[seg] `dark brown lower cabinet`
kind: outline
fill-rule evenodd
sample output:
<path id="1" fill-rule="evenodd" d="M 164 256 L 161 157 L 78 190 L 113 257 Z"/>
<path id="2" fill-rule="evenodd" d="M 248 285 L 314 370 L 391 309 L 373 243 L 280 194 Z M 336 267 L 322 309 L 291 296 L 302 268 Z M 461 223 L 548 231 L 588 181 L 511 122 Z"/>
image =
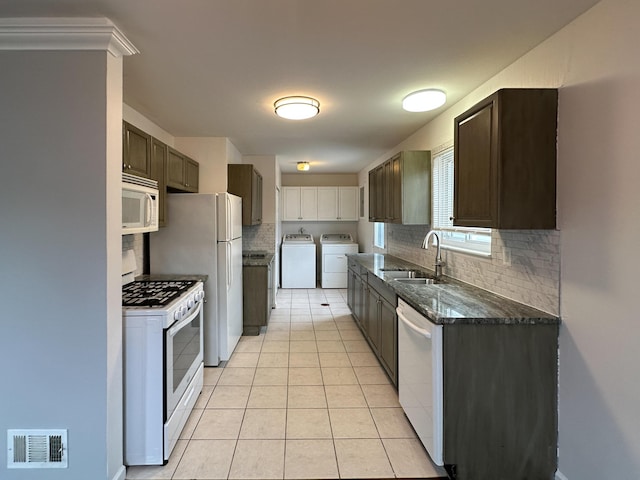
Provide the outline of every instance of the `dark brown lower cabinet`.
<path id="1" fill-rule="evenodd" d="M 558 325 L 445 325 L 443 333 L 444 399 L 444 463 L 455 465 L 456 477 L 461 480 L 507 480 L 520 479 L 541 480 L 552 479 L 557 466 L 557 367 Z"/>
<path id="2" fill-rule="evenodd" d="M 369 342 L 378 357 L 379 361 L 394 385 L 397 385 L 397 337 L 398 321 L 396 312 L 397 300 L 397 295 L 390 289 L 375 275 L 367 276 L 367 319 L 369 328 L 367 332 Z"/>
<path id="3" fill-rule="evenodd" d="M 271 290 L 272 286 L 272 261 L 270 264 L 257 266 L 243 266 L 243 335 L 259 335 L 261 327 L 268 324 L 269 319 L 272 308 L 272 294 Z"/>
<path id="4" fill-rule="evenodd" d="M 380 295 L 368 285 L 365 290 L 366 306 L 366 311 L 364 324 L 365 328 L 365 332 L 370 345 L 375 354 L 379 356 L 380 332 L 379 306 L 381 299 Z"/>
<path id="5" fill-rule="evenodd" d="M 382 364 L 393 383 L 397 386 L 397 338 L 398 320 L 396 312 L 396 306 L 392 304 L 383 297 L 381 298 L 379 314 L 380 316 L 380 339 L 379 356 Z"/>
<path id="6" fill-rule="evenodd" d="M 381 365 L 385 370 L 393 384 L 397 386 L 397 329 L 398 323 L 396 311 L 397 297 L 393 291 L 385 286 L 384 282 L 374 275 L 368 275 L 357 262 L 350 261 L 349 266 L 347 299 L 354 318 Z"/>
<path id="7" fill-rule="evenodd" d="M 349 264 L 348 277 L 348 305 L 356 322 L 361 330 L 365 328 L 363 324 L 365 320 L 365 302 L 366 272 L 364 275 L 364 281 L 360 270 L 360 266 L 354 262 Z"/>

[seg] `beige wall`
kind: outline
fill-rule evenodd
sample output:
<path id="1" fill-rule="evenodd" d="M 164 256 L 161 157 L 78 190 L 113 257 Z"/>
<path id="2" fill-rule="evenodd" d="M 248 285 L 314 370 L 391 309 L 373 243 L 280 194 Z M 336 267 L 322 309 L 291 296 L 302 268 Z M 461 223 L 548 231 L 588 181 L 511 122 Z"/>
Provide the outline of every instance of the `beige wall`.
<path id="1" fill-rule="evenodd" d="M 175 137 L 128 105 L 123 103 L 122 107 L 124 120 L 136 126 L 169 146 L 175 147 Z"/>
<path id="2" fill-rule="evenodd" d="M 300 173 L 286 174 L 282 174 L 282 186 L 358 186 L 358 174 L 322 174 L 304 173 Z"/>
<path id="3" fill-rule="evenodd" d="M 604 0 L 571 24 L 511 65 L 361 172 L 360 183 L 366 185 L 366 171 L 400 149 L 432 148 L 453 139 L 453 118 L 482 98 L 502 87 L 559 87 L 558 166 L 558 225 L 560 232 L 561 272 L 559 286 L 562 323 L 560 338 L 559 429 L 559 479 L 575 480 L 610 478 L 640 479 L 640 382 L 638 378 L 640 324 L 637 320 L 636 286 L 640 263 L 637 246 L 640 235 L 640 163 L 636 160 L 640 149 L 637 114 L 640 103 L 640 63 L 637 56 L 637 44 L 640 27 L 640 2 L 633 0 Z M 360 221 L 359 233 L 371 239 L 371 225 Z"/>
<path id="4" fill-rule="evenodd" d="M 175 142 L 175 148 L 187 155 L 191 157 L 199 163 L 199 193 L 210 193 L 227 192 L 227 164 L 232 163 L 240 163 L 236 161 L 240 154 L 235 146 L 225 137 L 176 137 Z"/>

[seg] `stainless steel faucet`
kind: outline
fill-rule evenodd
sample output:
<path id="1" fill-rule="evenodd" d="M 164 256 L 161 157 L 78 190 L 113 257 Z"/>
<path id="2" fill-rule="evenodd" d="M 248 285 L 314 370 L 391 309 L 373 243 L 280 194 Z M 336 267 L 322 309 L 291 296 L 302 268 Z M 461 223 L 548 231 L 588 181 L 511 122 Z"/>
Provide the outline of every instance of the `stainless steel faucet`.
<path id="1" fill-rule="evenodd" d="M 431 236 L 434 236 L 436 240 L 436 249 L 437 247 L 435 262 L 435 278 L 438 279 L 442 273 L 442 268 L 446 263 L 442 260 L 441 255 L 440 240 L 439 236 L 435 230 L 430 230 L 423 240 L 422 248 L 428 249 Z"/>
<path id="2" fill-rule="evenodd" d="M 300 235 L 301 234 L 304 234 L 305 232 L 303 227 L 302 226 L 299 230 Z"/>

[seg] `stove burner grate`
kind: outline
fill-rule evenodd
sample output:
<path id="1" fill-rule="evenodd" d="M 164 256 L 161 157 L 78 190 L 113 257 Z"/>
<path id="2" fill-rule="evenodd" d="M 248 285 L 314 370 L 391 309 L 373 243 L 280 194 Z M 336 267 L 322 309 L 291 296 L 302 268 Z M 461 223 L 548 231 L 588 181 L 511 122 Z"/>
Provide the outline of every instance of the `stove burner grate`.
<path id="1" fill-rule="evenodd" d="M 122 291 L 122 305 L 126 307 L 162 307 L 169 304 L 196 283 L 195 281 L 139 281 L 123 286 Z"/>

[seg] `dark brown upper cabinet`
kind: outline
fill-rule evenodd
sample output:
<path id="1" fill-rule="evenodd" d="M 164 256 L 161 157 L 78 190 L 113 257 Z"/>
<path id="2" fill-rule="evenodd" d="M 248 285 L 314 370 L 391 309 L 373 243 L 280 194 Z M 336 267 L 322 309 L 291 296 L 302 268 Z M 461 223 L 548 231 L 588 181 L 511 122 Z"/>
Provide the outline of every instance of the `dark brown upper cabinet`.
<path id="1" fill-rule="evenodd" d="M 152 137 L 151 154 L 151 167 L 150 178 L 158 182 L 159 197 L 158 206 L 159 227 L 163 227 L 167 225 L 166 210 L 166 169 L 168 148 L 164 143 L 157 139 Z"/>
<path id="2" fill-rule="evenodd" d="M 123 172 L 147 178 L 151 178 L 151 135 L 126 122 L 123 122 Z"/>
<path id="3" fill-rule="evenodd" d="M 179 191 L 197 193 L 199 180 L 199 164 L 185 155 L 171 147 L 168 147 L 167 162 L 167 186 L 174 191 Z"/>
<path id="4" fill-rule="evenodd" d="M 554 229 L 556 225 L 556 181 L 557 89 L 501 89 L 454 119 L 454 226 L 487 227 L 499 229 Z"/>
<path id="5" fill-rule="evenodd" d="M 242 197 L 242 224 L 247 226 L 254 225 L 258 225 L 262 223 L 262 189 L 263 180 L 261 174 L 256 170 L 252 164 L 228 164 L 228 185 L 227 192 Z"/>
<path id="6" fill-rule="evenodd" d="M 431 220 L 431 160 L 429 151 L 402 151 L 369 172 L 369 221 L 376 222 L 403 224 L 429 224 Z"/>

